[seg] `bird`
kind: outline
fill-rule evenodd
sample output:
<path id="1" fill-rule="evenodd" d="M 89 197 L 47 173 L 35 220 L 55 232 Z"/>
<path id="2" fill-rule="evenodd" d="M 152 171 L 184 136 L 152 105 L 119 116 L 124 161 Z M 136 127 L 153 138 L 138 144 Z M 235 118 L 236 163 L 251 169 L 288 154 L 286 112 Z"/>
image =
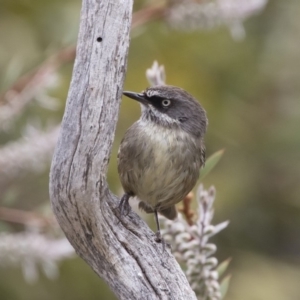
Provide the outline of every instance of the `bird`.
<path id="1" fill-rule="evenodd" d="M 141 117 L 126 132 L 120 144 L 118 154 L 118 170 L 120 181 L 124 190 L 119 206 L 121 214 L 130 210 L 129 197 L 137 197 L 139 204 L 139 208 L 147 213 L 154 213 L 157 229 L 155 241 L 162 242 L 158 217 L 158 213 L 171 220 L 177 219 L 177 211 L 175 205 L 182 200 L 194 187 L 199 177 L 200 168 L 205 165 L 205 149 L 204 136 L 207 129 L 208 121 L 205 110 L 193 96 L 181 88 L 168 85 L 158 85 L 146 89 L 140 93 L 124 91 L 123 95 L 139 102 L 141 106 Z"/>

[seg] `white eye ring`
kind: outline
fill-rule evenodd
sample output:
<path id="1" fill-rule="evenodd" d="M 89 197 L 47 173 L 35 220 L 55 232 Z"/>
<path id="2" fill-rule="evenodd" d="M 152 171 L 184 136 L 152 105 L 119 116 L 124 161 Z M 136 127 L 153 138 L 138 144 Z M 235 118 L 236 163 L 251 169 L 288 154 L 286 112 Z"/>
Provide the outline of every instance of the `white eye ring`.
<path id="1" fill-rule="evenodd" d="M 162 101 L 162 105 L 165 107 L 168 107 L 171 103 L 171 101 L 167 99 L 165 99 Z"/>

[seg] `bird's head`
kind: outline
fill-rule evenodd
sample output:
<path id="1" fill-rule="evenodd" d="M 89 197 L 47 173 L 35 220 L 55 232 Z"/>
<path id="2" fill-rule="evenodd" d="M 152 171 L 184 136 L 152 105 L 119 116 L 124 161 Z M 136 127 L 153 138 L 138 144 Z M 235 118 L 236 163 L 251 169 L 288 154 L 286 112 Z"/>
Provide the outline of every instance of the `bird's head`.
<path id="1" fill-rule="evenodd" d="M 139 93 L 124 91 L 124 95 L 141 103 L 142 109 L 142 119 L 151 122 L 155 122 L 160 125 L 170 127 L 176 126 L 189 133 L 197 137 L 203 137 L 206 131 L 207 123 L 208 123 L 205 111 L 197 100 L 183 89 L 177 87 L 164 85 L 147 88 L 144 92 Z"/>

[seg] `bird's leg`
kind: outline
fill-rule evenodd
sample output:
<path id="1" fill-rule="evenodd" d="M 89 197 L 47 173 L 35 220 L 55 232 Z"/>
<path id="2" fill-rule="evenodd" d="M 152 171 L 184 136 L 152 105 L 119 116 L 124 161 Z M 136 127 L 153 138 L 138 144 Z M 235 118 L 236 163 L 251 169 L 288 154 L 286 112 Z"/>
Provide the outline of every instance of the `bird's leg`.
<path id="1" fill-rule="evenodd" d="M 161 237 L 160 226 L 158 218 L 158 213 L 156 208 L 154 211 L 154 212 L 156 223 L 157 229 L 155 241 L 159 243 L 162 243 L 163 249 L 163 251 L 165 251 L 166 245 L 165 240 Z"/>
<path id="2" fill-rule="evenodd" d="M 129 211 L 130 211 L 130 207 L 129 202 L 130 194 L 126 193 L 125 192 L 121 199 L 119 205 L 120 214 L 123 215 L 128 215 Z"/>
<path id="3" fill-rule="evenodd" d="M 160 226 L 158 218 L 158 213 L 156 208 L 154 211 L 154 212 L 156 223 L 157 228 L 156 237 L 156 242 L 160 242 L 162 241 L 160 229 Z"/>
<path id="4" fill-rule="evenodd" d="M 156 219 L 157 232 L 155 233 L 156 239 L 155 237 L 155 241 L 162 244 L 163 252 L 167 249 L 166 248 L 167 246 L 170 250 L 171 249 L 171 245 L 167 243 L 166 242 L 162 236 L 161 235 L 160 226 L 158 218 L 158 213 L 157 209 L 154 209 L 155 221 Z"/>

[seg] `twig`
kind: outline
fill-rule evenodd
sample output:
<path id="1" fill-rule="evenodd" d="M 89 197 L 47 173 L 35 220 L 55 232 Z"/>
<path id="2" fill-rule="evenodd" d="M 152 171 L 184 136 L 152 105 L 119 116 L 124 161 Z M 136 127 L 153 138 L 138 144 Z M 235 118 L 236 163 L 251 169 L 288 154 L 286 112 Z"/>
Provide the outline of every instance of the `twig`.
<path id="1" fill-rule="evenodd" d="M 46 217 L 34 212 L 32 212 L 9 208 L 4 207 L 0 207 L 0 220 L 26 225 L 34 225 L 37 227 L 41 227 L 58 226 L 57 222 L 54 217 Z"/>
<path id="2" fill-rule="evenodd" d="M 145 24 L 151 21 L 160 19 L 164 17 L 166 13 L 166 6 L 164 5 L 157 5 L 153 4 L 155 5 L 148 6 L 134 13 L 133 16 L 132 22 L 131 29 L 135 29 L 137 27 Z"/>

